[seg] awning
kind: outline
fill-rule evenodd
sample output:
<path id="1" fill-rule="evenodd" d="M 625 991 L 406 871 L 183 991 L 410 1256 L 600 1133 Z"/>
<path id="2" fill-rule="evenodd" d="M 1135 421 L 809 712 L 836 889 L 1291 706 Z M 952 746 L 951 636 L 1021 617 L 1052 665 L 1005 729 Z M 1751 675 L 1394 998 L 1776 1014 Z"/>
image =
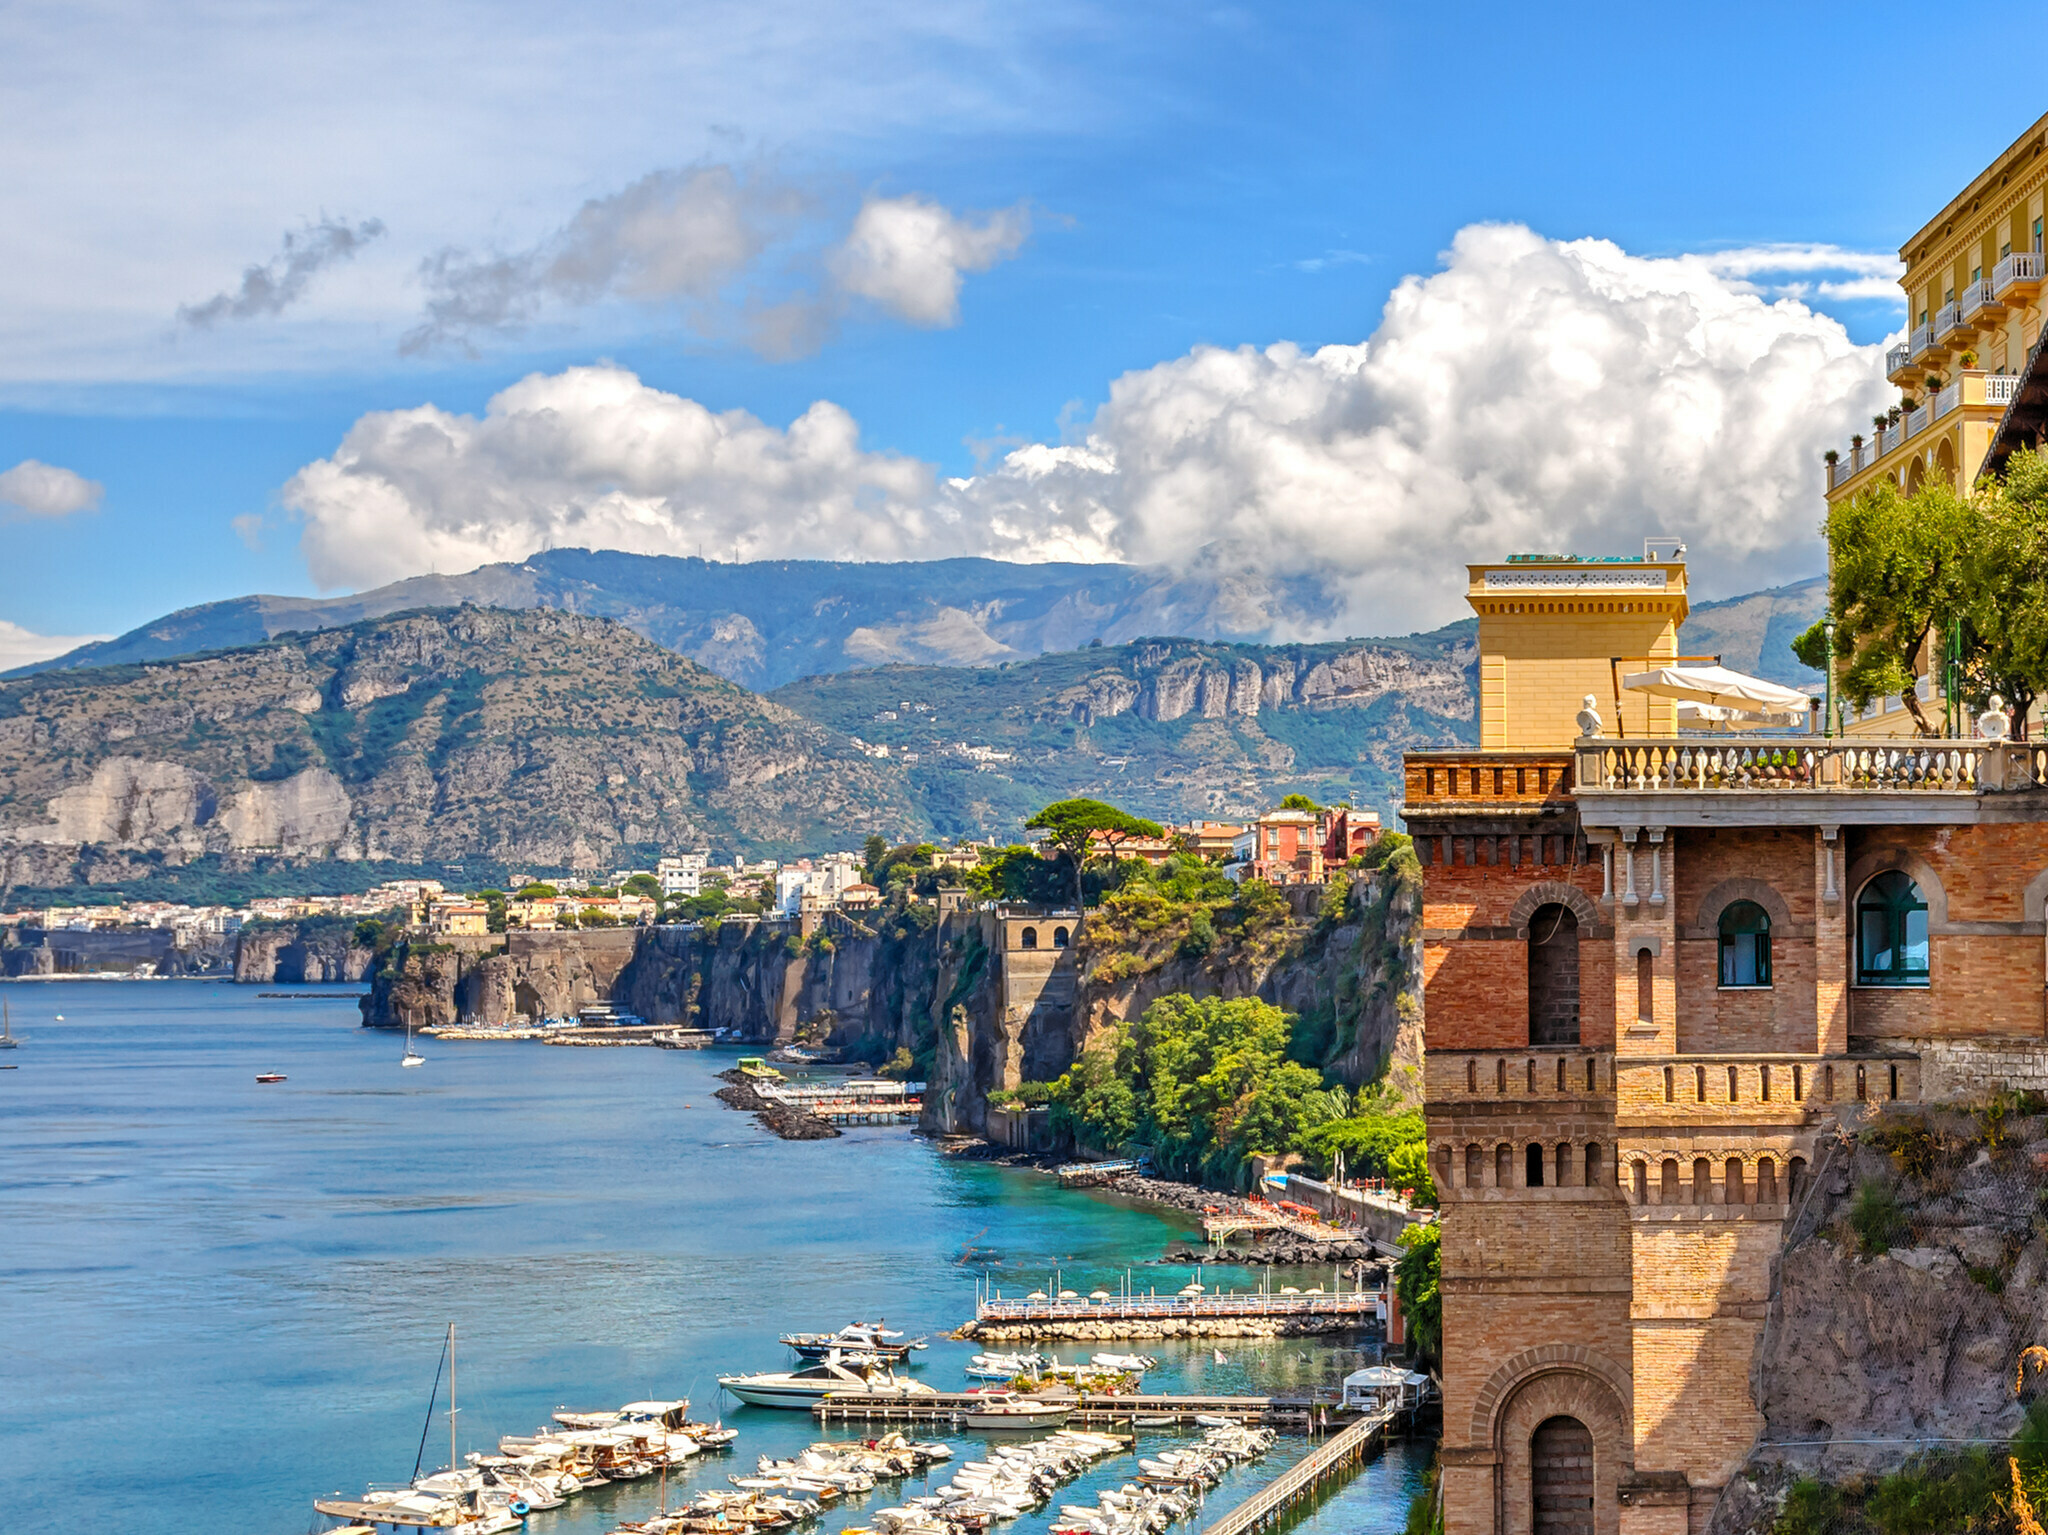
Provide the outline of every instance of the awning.
<path id="1" fill-rule="evenodd" d="M 1629 690 L 1714 706 L 1731 707 L 1746 711 L 1776 712 L 1795 711 L 1803 715 L 1810 706 L 1809 694 L 1719 666 L 1673 666 L 1622 675 L 1621 686 Z"/>

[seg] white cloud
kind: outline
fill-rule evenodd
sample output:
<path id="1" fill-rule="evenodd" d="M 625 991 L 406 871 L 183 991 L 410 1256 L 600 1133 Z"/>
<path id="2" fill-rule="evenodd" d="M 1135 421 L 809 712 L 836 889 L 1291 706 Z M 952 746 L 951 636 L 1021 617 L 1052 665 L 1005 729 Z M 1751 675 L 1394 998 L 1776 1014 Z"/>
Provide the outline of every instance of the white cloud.
<path id="1" fill-rule="evenodd" d="M 959 317 L 959 293 L 964 273 L 985 271 L 1016 253 L 1030 231 L 1029 209 L 1023 205 L 994 212 L 978 222 L 965 219 L 922 197 L 904 196 L 892 198 L 870 197 L 863 205 L 845 239 L 828 260 L 836 283 L 846 292 L 870 300 L 884 310 L 912 324 L 934 328 L 955 325 Z"/>
<path id="2" fill-rule="evenodd" d="M 1860 252 L 1831 244 L 1786 244 L 1734 248 L 1690 257 L 1715 276 L 1729 279 L 1738 290 L 1803 301 L 1812 296 L 1837 301 L 1885 300 L 1903 308 L 1904 294 L 1898 283 L 1905 268 L 1894 253 Z"/>
<path id="3" fill-rule="evenodd" d="M 323 218 L 320 223 L 284 235 L 280 253 L 264 264 L 247 266 L 237 289 L 221 292 L 202 303 L 179 306 L 178 320 L 203 330 L 224 321 L 276 316 L 303 297 L 313 278 L 324 268 L 352 259 L 363 247 L 386 233 L 382 222 L 373 218 L 352 226 L 345 220 Z"/>
<path id="4" fill-rule="evenodd" d="M 1181 562 L 1208 545 L 1265 574 L 1318 576 L 1341 602 L 1342 629 L 1378 633 L 1459 615 L 1457 563 L 1524 551 L 1634 554 L 1647 533 L 1684 536 L 1702 585 L 1719 592 L 1784 580 L 1819 568 L 1820 452 L 1890 399 L 1878 346 L 1856 347 L 1838 323 L 1790 301 L 1767 302 L 1703 258 L 1639 259 L 1604 241 L 1550 242 L 1519 226 L 1471 226 L 1459 233 L 1441 271 L 1400 283 L 1369 342 L 1304 352 L 1294 346 L 1207 348 L 1119 379 L 1077 444 L 1019 450 L 990 473 L 947 488 L 961 521 L 984 528 L 986 548 L 1018 557 Z"/>
<path id="5" fill-rule="evenodd" d="M 41 635 L 12 622 L 0 619 L 0 672 L 62 655 L 82 645 L 108 639 L 109 635 L 55 636 Z"/>
<path id="6" fill-rule="evenodd" d="M 0 474 L 0 506 L 8 506 L 38 516 L 60 517 L 97 508 L 103 496 L 104 486 L 67 469 L 28 459 Z"/>
<path id="7" fill-rule="evenodd" d="M 428 570 L 454 572 L 560 545 L 752 559 L 830 553 L 851 558 L 905 558 L 958 550 L 958 536 L 934 510 L 932 471 L 914 459 L 862 450 L 852 416 L 829 401 L 815 403 L 785 429 L 765 424 L 742 410 L 722 413 L 646 385 L 624 369 L 603 365 L 528 377 L 492 398 L 481 418 L 425 407 L 363 416 L 331 457 L 304 467 L 283 490 L 284 504 L 304 519 L 302 543 L 312 574 L 322 586 L 365 585 Z"/>
<path id="8" fill-rule="evenodd" d="M 522 557 L 550 543 L 748 557 L 907 558 L 977 552 L 1018 559 L 1126 560 L 1319 582 L 1329 600 L 1324 618 L 1272 613 L 1276 634 L 1380 633 L 1442 622 L 1461 614 L 1459 562 L 1523 551 L 1635 554 L 1647 533 L 1685 537 L 1701 587 L 1721 593 L 1789 580 L 1820 568 L 1821 451 L 1889 401 L 1879 345 L 1857 347 L 1838 323 L 1791 300 L 1767 301 L 1742 273 L 1697 257 L 1637 258 L 1604 241 L 1553 242 L 1515 225 L 1464 229 L 1436 273 L 1402 280 L 1369 340 L 1306 352 L 1293 345 L 1198 350 L 1114 381 L 1106 403 L 1071 441 L 1017 447 L 985 474 L 939 484 L 928 465 L 859 448 L 855 422 L 836 405 L 816 404 L 785 431 L 655 390 L 611 366 L 529 378 L 495 398 L 481 420 L 425 408 L 363 417 L 333 457 L 306 467 L 287 489 L 316 579 L 329 586 Z"/>

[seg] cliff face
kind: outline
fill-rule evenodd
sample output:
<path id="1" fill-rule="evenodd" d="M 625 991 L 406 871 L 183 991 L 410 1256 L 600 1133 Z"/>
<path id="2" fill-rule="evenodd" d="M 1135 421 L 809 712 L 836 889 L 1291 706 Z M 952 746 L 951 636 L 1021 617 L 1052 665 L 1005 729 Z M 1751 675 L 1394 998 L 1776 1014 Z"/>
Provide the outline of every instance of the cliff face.
<path id="1" fill-rule="evenodd" d="M 558 611 L 458 610 L 411 614 L 160 665 L 60 672 L 0 684 L 0 884 L 66 884 L 97 864 L 105 874 L 214 856 L 596 866 L 653 849 L 700 844 L 807 847 L 835 839 L 848 821 L 898 835 L 916 824 L 896 768 L 868 761 L 847 741 L 610 622 Z"/>
<path id="2" fill-rule="evenodd" d="M 306 984 L 362 981 L 369 975 L 376 958 L 372 949 L 354 940 L 353 923 L 291 923 L 243 930 L 235 943 L 234 976 L 236 982 Z"/>
<path id="3" fill-rule="evenodd" d="M 1767 1422 L 1754 1451 L 1715 1513 L 1714 1535 L 1767 1535 L 1792 1482 L 1809 1477 L 1854 1492 L 1874 1475 L 1897 1468 L 1915 1449 L 2004 1439 L 2018 1428 L 2040 1379 L 2029 1367 L 2025 1393 L 2016 1392 L 2022 1349 L 2048 1341 L 2048 1118 L 1949 1111 L 1886 1112 L 1819 1158 L 1805 1205 L 1790 1225 L 1777 1270 L 1777 1287 L 1752 1372 L 1753 1396 Z"/>

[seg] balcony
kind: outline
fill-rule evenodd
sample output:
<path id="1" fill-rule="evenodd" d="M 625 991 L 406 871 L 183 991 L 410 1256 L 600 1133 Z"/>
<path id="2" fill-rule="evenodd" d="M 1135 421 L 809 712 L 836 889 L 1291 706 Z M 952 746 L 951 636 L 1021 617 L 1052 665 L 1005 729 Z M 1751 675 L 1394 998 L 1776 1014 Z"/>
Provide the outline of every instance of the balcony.
<path id="1" fill-rule="evenodd" d="M 1975 794 L 1984 788 L 2005 788 L 2018 767 L 2036 784 L 2048 766 L 2048 746 L 1967 740 L 1918 739 L 1884 746 L 1802 736 L 1758 737 L 1582 741 L 1577 750 L 1577 776 L 1582 789 L 1625 791 L 1795 791 Z"/>
<path id="2" fill-rule="evenodd" d="M 1913 329 L 1910 333 L 1907 345 L 1912 360 L 1917 364 L 1923 364 L 1937 358 L 1933 326 L 1923 325 Z M 1943 348 L 1937 355 L 1945 357 L 1946 353 Z"/>
<path id="3" fill-rule="evenodd" d="M 1994 269 L 1991 284 L 1995 296 L 2000 302 L 2014 307 L 2030 303 L 2038 296 L 2042 284 L 2044 259 L 2042 252 L 2014 252 L 2002 258 Z"/>
<path id="4" fill-rule="evenodd" d="M 1954 350 L 1968 343 L 1975 336 L 1972 328 L 1965 323 L 1960 305 L 1951 301 L 1935 313 L 1932 324 L 1936 349 L 1941 350 Z"/>
<path id="5" fill-rule="evenodd" d="M 1535 808 L 1569 799 L 1573 756 L 1566 751 L 1495 751 L 1409 754 L 1405 760 L 1405 798 L 1411 810 L 1449 811 L 1508 807 Z"/>
<path id="6" fill-rule="evenodd" d="M 1971 284 L 1959 298 L 1959 306 L 1963 323 L 1973 328 L 1992 327 L 2002 321 L 2007 311 L 2007 306 L 1996 298 L 1992 282 L 1987 280 Z"/>
<path id="7" fill-rule="evenodd" d="M 1827 488 L 1830 493 L 1895 453 L 1911 439 L 1961 407 L 1985 407 L 2002 411 L 2016 395 L 2019 378 L 2013 375 L 1990 375 L 1974 370 L 1962 373 L 1926 403 L 1905 415 L 1898 423 L 1876 433 L 1873 439 L 1859 447 L 1853 446 L 1828 467 Z"/>
<path id="8" fill-rule="evenodd" d="M 1918 382 L 1923 371 L 1913 360 L 1912 347 L 1903 343 L 1888 350 L 1886 361 L 1886 376 L 1889 381 L 1902 387 L 1908 387 Z"/>

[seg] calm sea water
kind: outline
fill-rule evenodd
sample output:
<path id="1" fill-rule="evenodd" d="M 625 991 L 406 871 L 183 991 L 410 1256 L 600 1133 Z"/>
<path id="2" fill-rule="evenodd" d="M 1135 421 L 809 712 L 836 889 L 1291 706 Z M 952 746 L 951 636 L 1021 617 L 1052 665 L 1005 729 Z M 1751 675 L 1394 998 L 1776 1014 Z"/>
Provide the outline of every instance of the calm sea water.
<path id="1" fill-rule="evenodd" d="M 267 999 L 226 983 L 78 983 L 0 986 L 26 1044 L 0 1073 L 0 1529 L 45 1532 L 145 1530 L 152 1535 L 296 1535 L 310 1527 L 312 1497 L 409 1477 L 424 1434 L 427 1469 L 447 1462 L 447 1419 L 425 1415 L 445 1325 L 457 1325 L 461 1449 L 532 1430 L 560 1405 L 604 1409 L 633 1398 L 684 1396 L 743 1430 L 731 1457 L 703 1457 L 671 1485 L 672 1496 L 818 1438 L 807 1415 L 739 1407 L 719 1395 L 717 1373 L 789 1367 L 777 1333 L 876 1318 L 935 1338 L 917 1374 L 952 1389 L 972 1348 L 935 1336 L 971 1316 L 977 1274 L 1028 1290 L 1057 1268 L 1068 1288 L 1179 1287 L 1188 1271 L 1146 1261 L 1189 1234 L 1185 1216 L 1058 1189 L 1043 1175 L 947 1161 L 902 1129 L 865 1129 L 826 1143 L 782 1143 L 711 1098 L 720 1054 L 422 1041 L 426 1067 L 402 1072 L 400 1039 L 359 1029 L 352 987 L 312 1001 Z M 1313 1340 L 1201 1346 L 1164 1346 L 1153 1389 L 1262 1390 L 1335 1381 L 1354 1358 Z M 1427 1457 L 1422 1445 L 1398 1446 L 1304 1523 L 1318 1535 L 1398 1531 Z M 533 1535 L 593 1535 L 657 1506 L 650 1481 L 605 1488 L 528 1521 Z M 1216 1512 L 1278 1473 L 1304 1446 L 1285 1438 L 1274 1455 L 1234 1474 L 1209 1504 Z M 821 1521 L 827 1535 L 916 1489 L 884 1487 Z M 1061 1498 L 1080 1503 L 1132 1473 L 1130 1460 L 1111 1460 Z M 957 1261 L 968 1245 L 997 1255 L 993 1270 Z M 1242 1271 L 1209 1270 L 1208 1283 L 1250 1286 Z M 1041 1535 L 1045 1515 L 1010 1528 Z"/>

